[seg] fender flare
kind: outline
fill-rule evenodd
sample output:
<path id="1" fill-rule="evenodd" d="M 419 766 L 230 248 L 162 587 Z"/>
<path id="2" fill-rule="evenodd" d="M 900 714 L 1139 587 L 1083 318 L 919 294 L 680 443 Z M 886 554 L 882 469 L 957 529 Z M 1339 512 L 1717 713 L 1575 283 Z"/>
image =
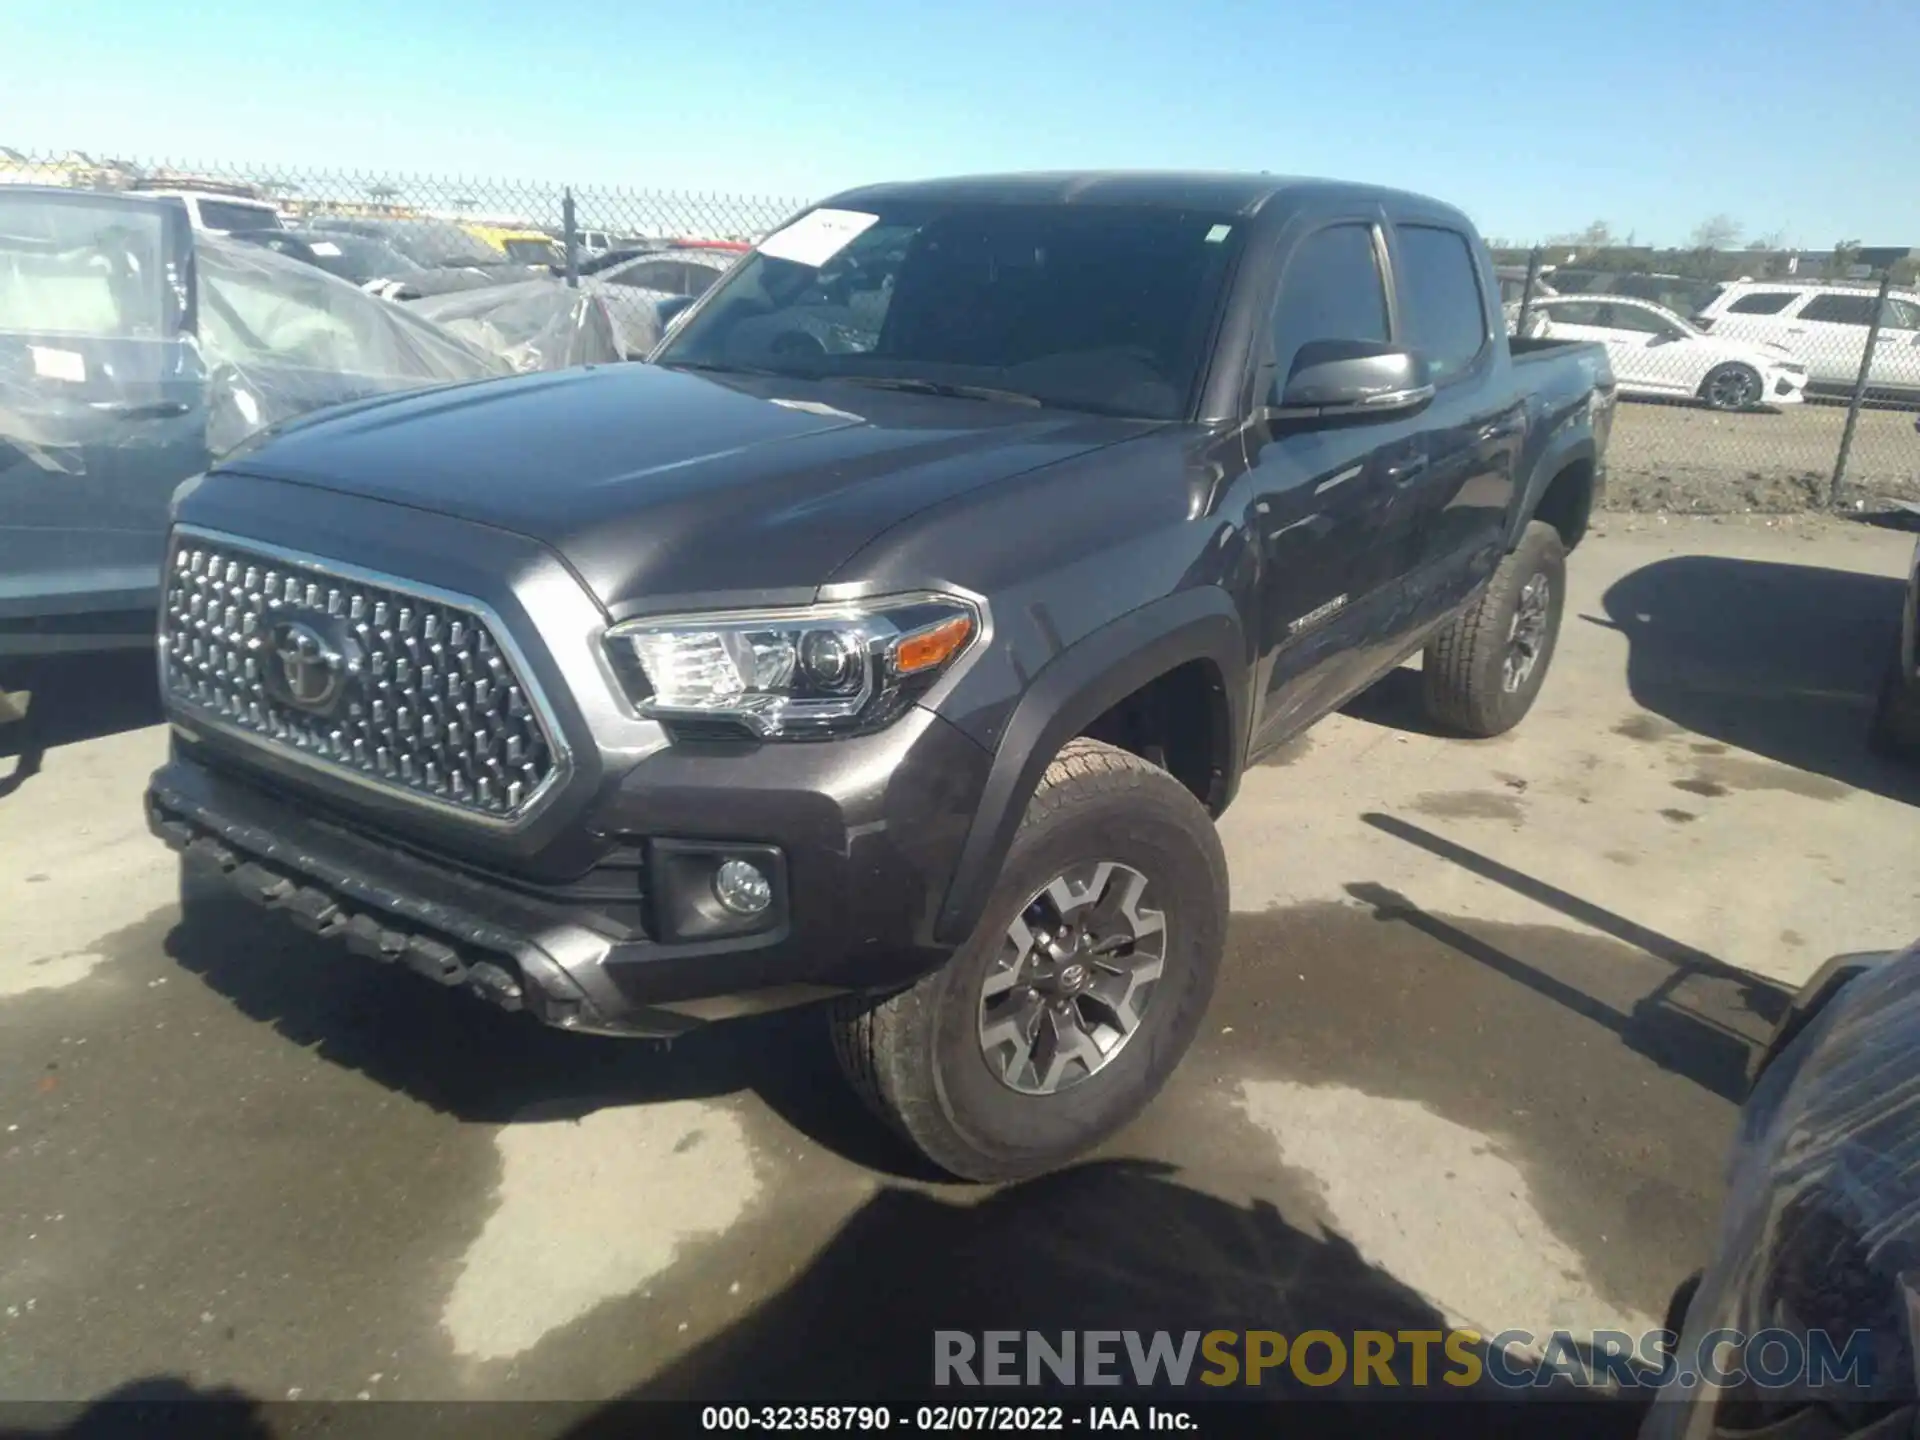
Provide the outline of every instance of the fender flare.
<path id="1" fill-rule="evenodd" d="M 1506 538 L 1506 548 L 1509 552 L 1517 545 L 1527 526 L 1536 516 L 1540 503 L 1553 481 L 1571 465 L 1584 461 L 1594 468 L 1595 501 L 1599 496 L 1598 452 L 1591 429 L 1583 425 L 1578 428 L 1567 430 L 1550 442 L 1532 468 L 1521 502 L 1515 507 Z"/>
<path id="2" fill-rule="evenodd" d="M 1223 684 L 1228 729 L 1221 808 L 1236 790 L 1245 756 L 1249 698 L 1244 634 L 1238 613 L 1226 591 L 1209 586 L 1187 590 L 1122 615 L 1059 653 L 1036 674 L 1014 708 L 994 752 L 987 781 L 934 926 L 935 942 L 957 946 L 970 935 L 993 889 L 1027 807 L 1048 765 L 1069 740 L 1126 696 L 1181 665 L 1200 659 L 1216 665 Z"/>

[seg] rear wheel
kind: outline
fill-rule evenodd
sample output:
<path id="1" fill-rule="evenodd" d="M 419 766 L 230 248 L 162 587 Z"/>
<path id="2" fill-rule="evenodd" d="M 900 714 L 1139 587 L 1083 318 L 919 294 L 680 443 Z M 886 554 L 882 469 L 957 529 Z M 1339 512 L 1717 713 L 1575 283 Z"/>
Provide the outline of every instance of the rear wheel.
<path id="1" fill-rule="evenodd" d="M 1515 549 L 1505 557 L 1484 591 L 1429 642 L 1423 660 L 1423 696 L 1430 718 L 1465 735 L 1484 738 L 1501 734 L 1517 725 L 1530 709 L 1544 681 L 1554 651 L 1564 603 L 1565 553 L 1559 534 L 1551 525 L 1531 521 Z"/>
<path id="2" fill-rule="evenodd" d="M 1187 790 L 1163 770 L 1114 747 L 1082 738 L 1067 745 L 1050 765 L 1030 805 L 976 931 L 945 966 L 898 995 L 844 1002 L 833 1011 L 835 1049 L 845 1073 L 874 1111 L 932 1161 L 962 1178 L 1007 1181 L 1053 1169 L 1117 1131 L 1153 1098 L 1190 1045 L 1210 999 L 1224 943 L 1228 898 L 1224 852 L 1207 813 Z"/>
<path id="3" fill-rule="evenodd" d="M 1717 367 L 1706 376 L 1700 391 L 1700 397 L 1709 408 L 1719 411 L 1732 412 L 1747 410 L 1759 405 L 1763 389 L 1760 375 L 1751 367 L 1740 363 L 1727 363 Z"/>
<path id="4" fill-rule="evenodd" d="M 1910 758 L 1920 753 L 1920 688 L 1907 680 L 1897 657 L 1886 669 L 1876 702 L 1870 729 L 1870 742 L 1875 750 L 1890 757 Z"/>

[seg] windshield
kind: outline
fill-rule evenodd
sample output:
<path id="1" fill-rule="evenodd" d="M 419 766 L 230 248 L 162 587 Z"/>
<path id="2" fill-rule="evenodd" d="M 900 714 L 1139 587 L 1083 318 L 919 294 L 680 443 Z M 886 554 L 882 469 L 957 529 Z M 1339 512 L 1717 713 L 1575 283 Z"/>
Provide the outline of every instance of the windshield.
<path id="1" fill-rule="evenodd" d="M 196 199 L 202 224 L 209 229 L 233 233 L 268 230 L 278 230 L 284 228 L 278 213 L 271 208 L 201 198 Z"/>
<path id="2" fill-rule="evenodd" d="M 1233 221 L 1218 215 L 1150 207 L 969 205 L 917 202 L 862 211 L 814 210 L 773 236 L 737 267 L 656 358 L 661 365 L 761 370 L 789 376 L 988 387 L 1031 397 L 1047 405 L 1156 419 L 1179 418 L 1189 408 L 1237 238 Z"/>

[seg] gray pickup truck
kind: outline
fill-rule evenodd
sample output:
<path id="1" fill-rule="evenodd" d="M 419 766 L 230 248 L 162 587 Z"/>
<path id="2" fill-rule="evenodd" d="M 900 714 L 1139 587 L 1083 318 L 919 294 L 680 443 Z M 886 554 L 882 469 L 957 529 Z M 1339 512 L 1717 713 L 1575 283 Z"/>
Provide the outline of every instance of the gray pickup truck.
<path id="1" fill-rule="evenodd" d="M 1197 1033 L 1221 958 L 1229 911 L 1227 865 L 1213 826 L 1248 766 L 1423 649 L 1427 707 L 1461 735 L 1495 735 L 1522 719 L 1546 678 L 1565 599 L 1564 568 L 1602 485 L 1613 381 L 1599 346 L 1508 341 L 1487 250 L 1458 210 L 1407 193 L 1265 176 L 1083 174 L 998 177 L 861 188 L 796 216 L 683 313 L 648 364 L 591 367 L 363 402 L 284 427 L 183 488 L 175 502 L 159 646 L 174 747 L 145 800 L 155 832 L 317 933 L 565 1029 L 658 1036 L 748 1012 L 822 1001 L 848 1078 L 899 1133 L 957 1175 L 994 1180 L 1048 1169 L 1112 1133 L 1154 1095 Z"/>

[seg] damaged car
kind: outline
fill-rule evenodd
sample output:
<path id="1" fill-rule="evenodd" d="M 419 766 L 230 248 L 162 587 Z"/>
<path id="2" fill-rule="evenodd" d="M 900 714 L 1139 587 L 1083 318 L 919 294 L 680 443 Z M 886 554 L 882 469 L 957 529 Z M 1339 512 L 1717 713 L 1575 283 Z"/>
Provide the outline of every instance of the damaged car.
<path id="1" fill-rule="evenodd" d="M 20 186 L 0 190 L 0 658 L 151 644 L 169 503 L 176 486 L 255 433 L 320 408 L 362 397 L 508 374 L 507 362 L 313 267 L 253 245 L 194 231 L 185 208 L 172 199 Z"/>
<path id="2" fill-rule="evenodd" d="M 594 287 L 571 288 L 561 281 L 547 279 L 461 291 L 421 299 L 407 308 L 451 333 L 506 360 L 516 371 L 561 369 L 577 365 L 620 361 L 628 357 L 620 344 L 620 332 L 606 296 Z"/>

